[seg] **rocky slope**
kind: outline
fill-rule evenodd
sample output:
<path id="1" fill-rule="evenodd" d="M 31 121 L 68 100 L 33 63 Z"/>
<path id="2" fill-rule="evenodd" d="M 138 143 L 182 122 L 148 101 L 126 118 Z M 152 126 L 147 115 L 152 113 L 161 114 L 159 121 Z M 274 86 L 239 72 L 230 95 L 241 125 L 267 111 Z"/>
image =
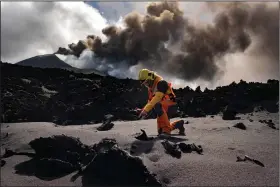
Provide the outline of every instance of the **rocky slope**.
<path id="1" fill-rule="evenodd" d="M 107 76 L 105 77 L 94 74 L 86 74 L 54 68 L 39 68 L 1 63 L 1 122 L 8 122 L 41 121 L 52 122 L 62 125 L 93 123 L 101 122 L 105 114 L 113 114 L 115 120 L 137 120 L 137 115 L 134 111 L 135 107 L 143 107 L 147 100 L 147 94 L 145 88 L 142 88 L 137 80 L 125 79 L 122 80 Z M 233 83 L 227 86 L 219 87 L 214 90 L 207 89 L 203 92 L 198 88 L 194 91 L 188 87 L 174 91 L 178 98 L 180 107 L 178 115 L 183 116 L 201 117 L 207 115 L 214 115 L 227 110 L 236 113 L 248 113 L 254 110 L 266 110 L 270 112 L 277 112 L 279 109 L 278 105 L 279 95 L 279 81 L 275 80 L 270 80 L 266 83 L 247 83 L 243 81 L 237 84 Z"/>

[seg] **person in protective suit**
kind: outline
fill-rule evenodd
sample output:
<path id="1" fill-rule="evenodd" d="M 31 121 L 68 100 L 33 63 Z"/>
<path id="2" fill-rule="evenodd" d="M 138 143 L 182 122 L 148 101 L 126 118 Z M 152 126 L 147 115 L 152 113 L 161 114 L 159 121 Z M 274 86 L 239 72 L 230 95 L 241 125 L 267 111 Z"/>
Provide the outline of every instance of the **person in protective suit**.
<path id="1" fill-rule="evenodd" d="M 169 119 L 168 113 L 171 114 L 170 111 L 177 112 L 177 108 L 176 97 L 172 89 L 171 83 L 169 83 L 160 76 L 154 72 L 147 69 L 143 69 L 139 71 L 138 79 L 141 83 L 141 85 L 145 85 L 148 89 L 148 102 L 142 110 L 139 117 L 146 117 L 153 109 L 156 114 L 157 118 L 157 127 L 159 136 L 164 138 L 170 136 L 172 130 L 179 129 L 179 135 L 185 135 L 184 121 L 182 120 L 175 121 L 171 123 Z"/>

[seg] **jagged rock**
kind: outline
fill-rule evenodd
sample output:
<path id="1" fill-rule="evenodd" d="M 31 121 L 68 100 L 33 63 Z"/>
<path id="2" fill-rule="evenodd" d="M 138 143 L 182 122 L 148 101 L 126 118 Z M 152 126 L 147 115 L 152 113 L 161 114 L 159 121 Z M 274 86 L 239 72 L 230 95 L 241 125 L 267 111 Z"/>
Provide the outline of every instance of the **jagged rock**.
<path id="1" fill-rule="evenodd" d="M 146 133 L 143 129 L 140 129 L 142 133 L 139 135 L 137 133 L 137 136 L 135 138 L 142 141 L 149 141 L 155 139 L 152 137 L 148 137 Z"/>
<path id="2" fill-rule="evenodd" d="M 163 140 L 161 143 L 165 149 L 167 153 L 174 157 L 179 158 L 181 158 L 181 152 L 177 144 L 171 142 L 167 140 Z"/>
<path id="3" fill-rule="evenodd" d="M 102 131 L 107 131 L 113 128 L 114 126 L 113 122 L 112 124 L 111 122 L 114 116 L 109 114 L 110 115 L 107 115 L 105 116 L 105 120 L 102 125 L 97 128 L 97 130 Z"/>
<path id="4" fill-rule="evenodd" d="M 14 64 L 1 63 L 1 105 L 3 113 L 1 119 L 3 123 L 14 122 L 31 122 L 40 121 L 53 122 L 59 125 L 63 125 L 97 123 L 103 123 L 103 116 L 109 113 L 113 115 L 115 120 L 137 120 L 137 114 L 133 111 L 136 107 L 141 108 L 147 103 L 147 91 L 145 87 L 141 87 L 138 81 L 129 79 L 118 79 L 108 76 L 103 77 L 92 73 L 87 74 L 70 72 L 66 70 L 51 68 L 44 69 L 18 65 Z M 251 113 L 257 108 L 268 111 L 279 112 L 279 81 L 275 80 L 271 80 L 267 83 L 247 83 L 243 81 L 239 83 L 221 87 L 218 87 L 214 90 L 209 90 L 202 92 L 197 90 L 197 92 L 187 87 L 178 89 L 174 89 L 180 110 L 176 117 L 204 117 L 207 115 L 216 115 L 223 111 L 225 119 L 235 119 L 233 114 L 242 113 Z M 22 79 L 30 80 L 30 84 L 26 84 Z M 230 106 L 231 111 L 223 110 L 228 106 Z M 147 119 L 155 118 L 155 115 L 150 115 Z M 56 92 L 49 92 L 50 90 Z"/>
<path id="5" fill-rule="evenodd" d="M 35 150 L 35 154 L 31 160 L 20 163 L 15 166 L 16 173 L 23 175 L 34 176 L 44 180 L 50 180 L 64 176 L 78 169 L 78 173 L 71 177 L 71 181 L 73 181 L 80 175 L 82 175 L 82 186 L 108 186 L 112 185 L 123 186 L 163 186 L 157 179 L 154 174 L 150 173 L 139 157 L 135 157 L 130 155 L 119 147 L 115 139 L 104 138 L 99 143 L 89 146 L 82 144 L 77 138 L 69 137 L 63 135 L 61 136 L 55 136 L 43 138 L 38 138 L 30 142 L 31 147 Z M 68 154 L 74 152 L 78 154 Z M 88 154 L 89 158 L 84 155 Z M 76 163 L 77 160 L 81 165 Z M 72 159 L 74 155 L 76 158 Z"/>
<path id="6" fill-rule="evenodd" d="M 75 166 L 79 165 L 79 163 L 86 163 L 94 153 L 94 152 L 89 146 L 82 144 L 78 138 L 69 137 L 64 135 L 55 135 L 55 136 L 44 138 L 41 137 L 33 140 L 29 143 L 29 144 L 33 150 L 34 149 L 37 157 L 44 158 L 51 158 L 60 160 L 71 163 Z"/>
<path id="7" fill-rule="evenodd" d="M 242 123 L 238 123 L 236 124 L 232 127 L 238 128 L 244 130 L 246 130 L 247 129 L 245 125 Z"/>
<path id="8" fill-rule="evenodd" d="M 117 145 L 117 143 L 115 139 L 106 138 L 102 139 L 99 143 L 93 145 L 92 147 L 95 151 L 96 152 L 103 152 L 112 148 L 113 147 Z"/>
<path id="9" fill-rule="evenodd" d="M 119 148 L 117 144 L 107 147 L 107 142 L 114 142 L 114 140 L 107 139 L 107 140 L 99 143 L 96 147 L 103 147 L 103 143 L 107 148 L 102 151 L 97 152 L 97 154 L 90 164 L 83 170 L 83 174 L 82 180 L 83 186 L 112 186 L 110 185 L 119 186 L 162 186 L 155 176 L 148 171 L 139 157 L 135 157 L 131 156 L 125 151 Z"/>
<path id="10" fill-rule="evenodd" d="M 195 151 L 199 154 L 202 154 L 203 150 L 201 146 L 201 145 L 196 146 L 193 142 L 193 144 L 187 144 L 182 142 L 178 144 L 178 145 L 180 149 L 183 153 L 192 153 L 190 152 Z"/>

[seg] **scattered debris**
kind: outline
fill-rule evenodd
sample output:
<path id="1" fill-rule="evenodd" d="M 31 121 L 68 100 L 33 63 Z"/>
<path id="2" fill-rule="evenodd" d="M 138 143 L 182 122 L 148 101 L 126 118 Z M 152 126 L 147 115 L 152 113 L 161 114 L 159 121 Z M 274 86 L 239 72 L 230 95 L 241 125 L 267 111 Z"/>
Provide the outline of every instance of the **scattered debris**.
<path id="1" fill-rule="evenodd" d="M 273 129 L 279 130 L 280 129 L 276 127 L 276 125 L 271 121 L 273 120 L 267 120 L 269 121 L 265 120 L 259 120 L 260 123 L 266 123 L 268 127 L 272 128 Z"/>
<path id="2" fill-rule="evenodd" d="M 203 150 L 201 146 L 201 145 L 196 146 L 193 142 L 193 144 L 187 144 L 182 142 L 178 144 L 178 145 L 180 149 L 183 153 L 192 153 L 190 152 L 195 151 L 199 154 L 202 154 Z"/>
<path id="3" fill-rule="evenodd" d="M 105 116 L 105 120 L 102 125 L 97 128 L 97 130 L 102 131 L 107 131 L 113 128 L 114 126 L 113 122 L 112 124 L 111 122 L 114 116 L 110 114 L 106 115 Z"/>
<path id="4" fill-rule="evenodd" d="M 185 121 L 184 125 L 185 124 L 189 124 L 189 121 Z"/>
<path id="5" fill-rule="evenodd" d="M 213 114 L 212 116 L 211 114 L 211 118 L 214 118 Z"/>
<path id="6" fill-rule="evenodd" d="M 250 156 L 244 155 L 246 156 L 242 159 L 241 157 L 237 156 L 237 161 L 235 162 L 242 162 L 249 161 L 254 163 L 260 166 L 265 167 L 263 163 L 259 161 L 249 157 Z"/>
<path id="7" fill-rule="evenodd" d="M 167 153 L 174 157 L 179 158 L 181 158 L 181 152 L 177 144 L 170 142 L 167 140 L 163 140 L 161 143 L 165 149 Z"/>
<path id="8" fill-rule="evenodd" d="M 253 122 L 253 120 L 251 119 L 248 120 L 251 122 Z"/>
<path id="9" fill-rule="evenodd" d="M 149 141 L 154 139 L 154 137 L 148 137 L 146 133 L 143 129 L 140 129 L 142 133 L 142 134 L 139 135 L 135 137 L 137 139 L 143 141 Z"/>
<path id="10" fill-rule="evenodd" d="M 1 167 L 3 167 L 6 163 L 6 161 L 1 159 Z"/>
<path id="11" fill-rule="evenodd" d="M 241 122 L 236 124 L 232 127 L 238 128 L 244 130 L 246 130 L 247 129 L 245 125 Z"/>

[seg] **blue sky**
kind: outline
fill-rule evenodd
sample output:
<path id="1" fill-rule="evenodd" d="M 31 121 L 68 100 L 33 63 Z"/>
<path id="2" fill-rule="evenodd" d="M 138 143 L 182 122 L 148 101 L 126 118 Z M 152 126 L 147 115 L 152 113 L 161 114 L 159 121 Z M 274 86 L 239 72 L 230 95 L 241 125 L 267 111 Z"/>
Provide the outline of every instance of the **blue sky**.
<path id="1" fill-rule="evenodd" d="M 146 13 L 146 7 L 148 3 L 149 2 L 129 2 L 125 1 L 121 2 L 104 2 L 91 1 L 87 2 L 84 2 L 99 10 L 103 17 L 107 19 L 110 24 L 110 22 L 112 23 L 118 21 L 121 16 L 124 16 L 129 13 L 135 10 L 136 11 L 142 14 Z M 205 7 L 203 2 L 179 2 L 180 9 L 184 12 L 185 16 L 194 20 L 198 20 L 203 22 L 208 23 L 211 21 L 212 17 L 211 13 L 208 11 L 210 10 L 206 11 L 204 9 Z"/>
<path id="2" fill-rule="evenodd" d="M 146 2 L 99 2 L 93 1 L 95 2 L 90 1 L 92 2 L 84 2 L 99 10 L 104 17 L 109 21 L 117 21 L 122 16 L 124 16 L 133 10 L 136 10 L 142 12 L 143 9 L 144 11 L 144 4 L 146 4 Z"/>

